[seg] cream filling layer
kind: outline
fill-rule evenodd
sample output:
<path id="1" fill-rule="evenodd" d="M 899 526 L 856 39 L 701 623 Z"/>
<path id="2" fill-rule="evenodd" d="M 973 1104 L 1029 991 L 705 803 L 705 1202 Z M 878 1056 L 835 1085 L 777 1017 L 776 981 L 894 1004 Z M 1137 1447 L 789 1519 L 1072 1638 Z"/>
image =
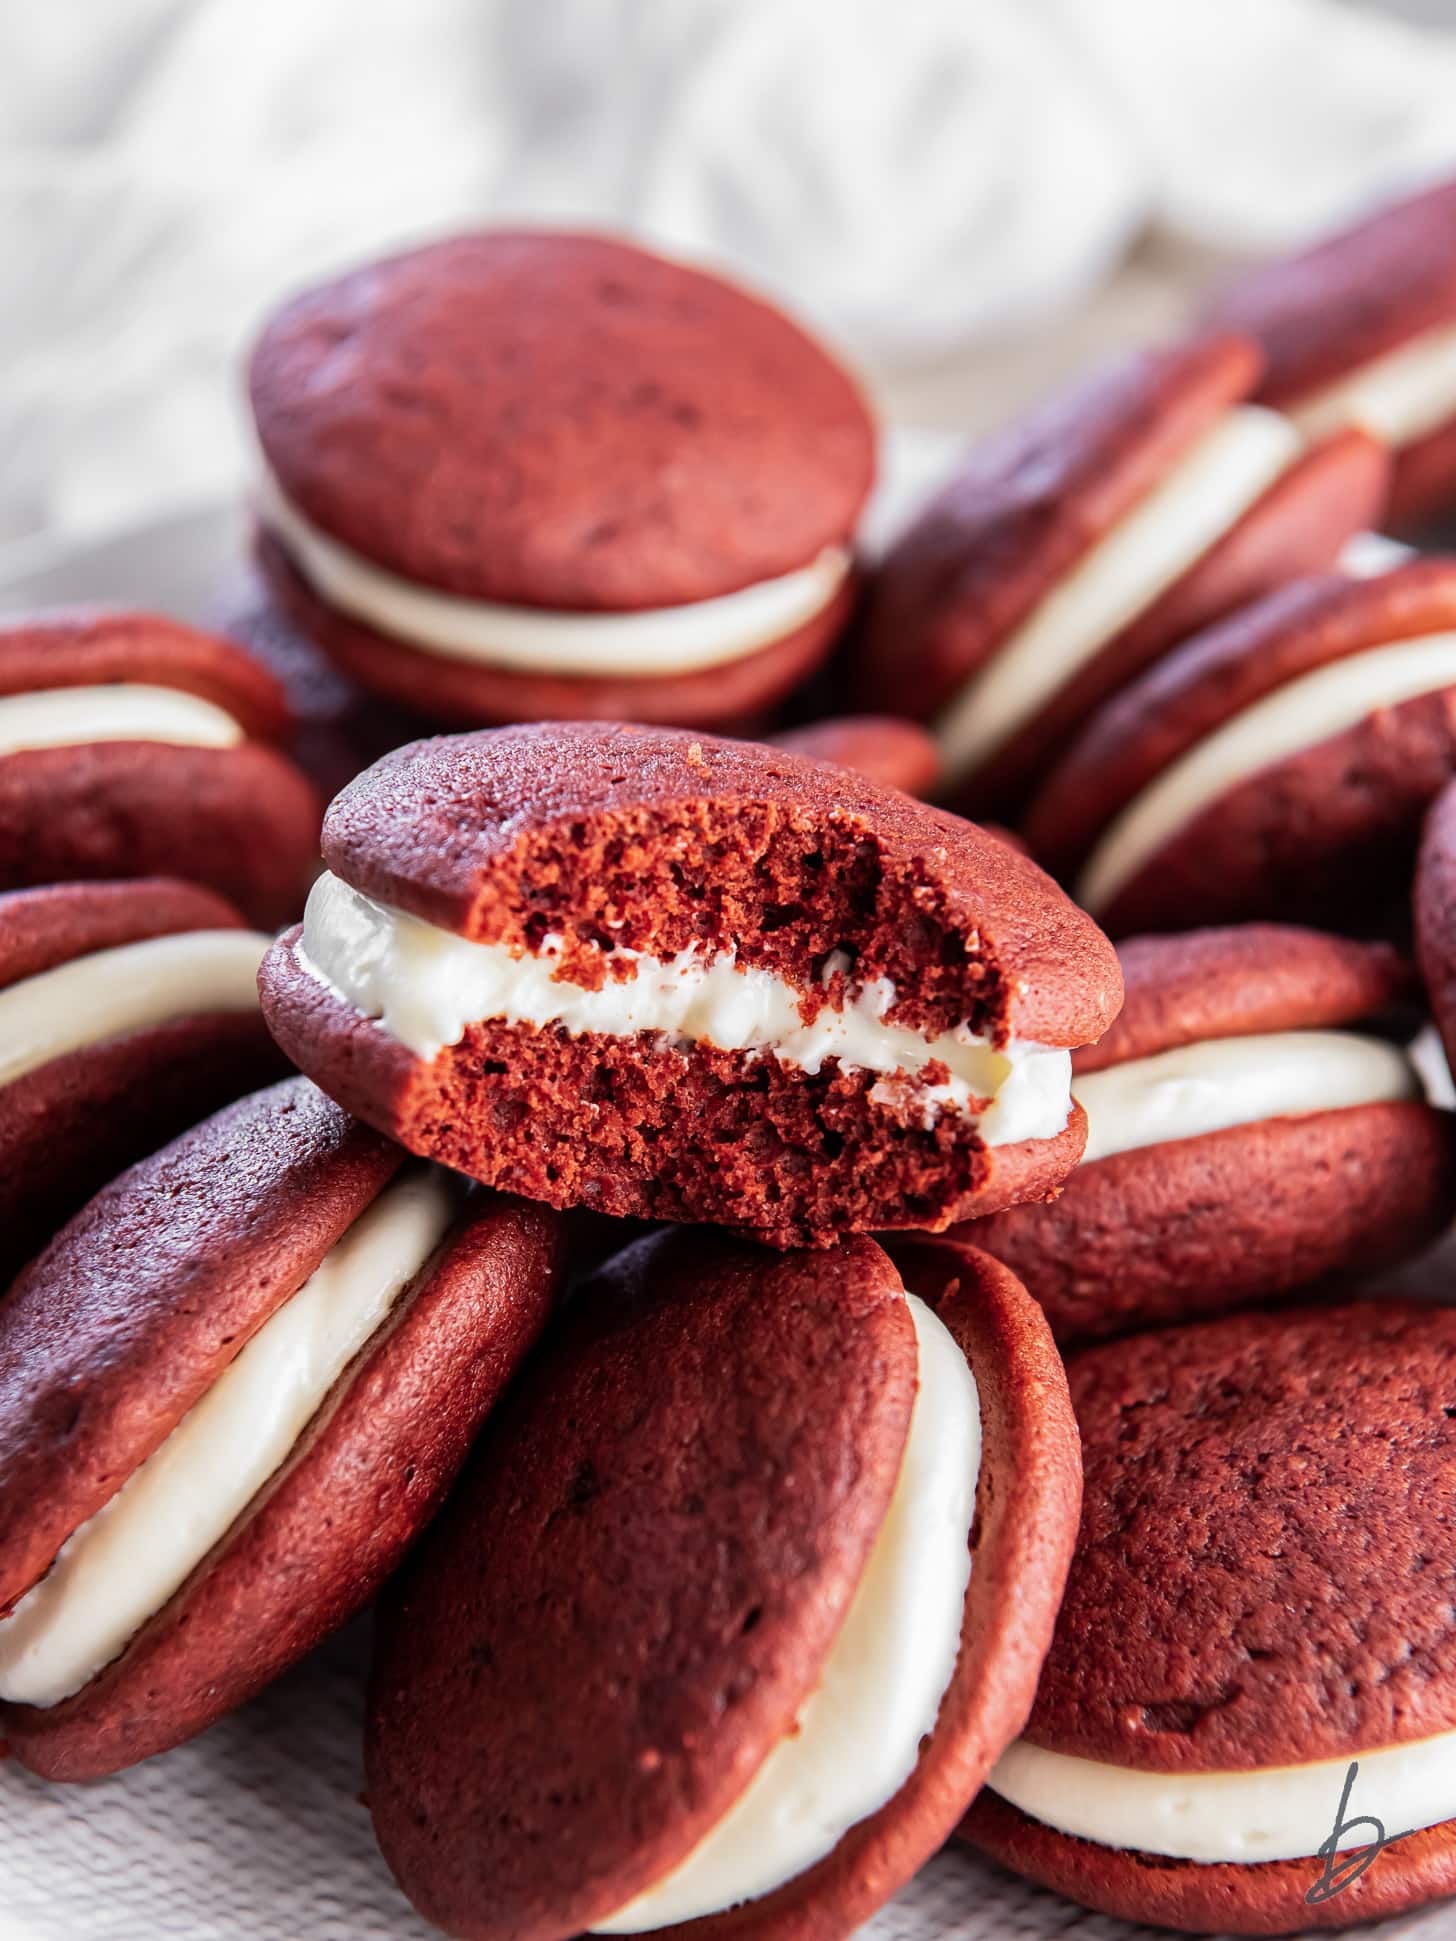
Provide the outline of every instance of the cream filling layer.
<path id="1" fill-rule="evenodd" d="M 284 495 L 276 480 L 264 473 L 259 490 L 260 515 L 308 584 L 332 607 L 397 640 L 449 659 L 529 673 L 548 673 L 572 677 L 667 676 L 709 668 L 738 659 L 795 631 L 829 606 L 850 572 L 847 548 L 830 546 L 804 568 L 715 598 L 673 606 L 625 612 L 556 611 L 482 601 L 435 590 L 393 574 L 346 547 L 311 523 Z"/>
<path id="2" fill-rule="evenodd" d="M 1456 416 L 1456 323 L 1444 323 L 1423 332 L 1352 371 L 1292 407 L 1288 414 L 1301 433 L 1312 442 L 1348 424 L 1356 424 L 1396 449 L 1415 442 Z"/>
<path id="3" fill-rule="evenodd" d="M 1203 738 L 1151 781 L 1107 827 L 1093 851 L 1078 885 L 1078 902 L 1096 916 L 1167 840 L 1226 792 L 1271 765 L 1321 744 L 1371 715 L 1456 684 L 1456 632 L 1442 632 L 1373 648 L 1321 666 L 1264 696 Z"/>
<path id="4" fill-rule="evenodd" d="M 851 1828 L 891 1800 L 912 1774 L 957 1665 L 971 1565 L 969 1546 L 981 1457 L 981 1420 L 975 1379 L 954 1339 L 928 1306 L 907 1295 L 917 1335 L 919 1384 L 895 1492 L 818 1684 L 799 1714 L 794 1731 L 775 1746 L 731 1809 L 677 1868 L 594 1929 L 605 1934 L 651 1931 L 761 1897 L 823 1860 Z"/>
<path id="5" fill-rule="evenodd" d="M 560 1027 L 571 1034 L 647 1035 L 766 1056 L 813 1076 L 832 1058 L 843 1067 L 882 1074 L 875 1096 L 890 1108 L 908 1104 L 929 1122 L 941 1111 L 975 1114 L 987 1146 L 1055 1136 L 1065 1128 L 1071 1111 L 1069 1051 L 1013 1040 L 1000 1049 L 962 1028 L 933 1037 L 884 1021 L 896 994 L 887 978 L 863 984 L 840 1009 L 825 1004 L 806 1025 L 799 990 L 772 972 L 739 964 L 734 953 L 685 950 L 668 960 L 619 949 L 611 961 L 632 964 L 634 973 L 589 990 L 560 977 L 561 940 L 548 937 L 535 954 L 470 941 L 367 897 L 329 872 L 310 891 L 297 957 L 301 967 L 427 1062 L 481 1021 Z M 912 1084 L 931 1061 L 945 1064 L 949 1078 L 936 1084 Z"/>
<path id="6" fill-rule="evenodd" d="M 1189 1774 L 1136 1770 L 1047 1750 L 1020 1740 L 1005 1752 L 986 1783 L 1024 1814 L 1065 1834 L 1108 1847 L 1206 1864 L 1253 1864 L 1315 1857 L 1334 1832 L 1351 1758 L 1357 1758 L 1359 1769 L 1344 1816 L 1355 1821 L 1338 1841 L 1338 1851 L 1370 1844 L 1373 1830 L 1360 1814 L 1377 1814 L 1390 1838 L 1456 1818 L 1456 1732 L 1304 1765 Z"/>
<path id="7" fill-rule="evenodd" d="M 1077 1077 L 1073 1094 L 1087 1113 L 1088 1137 L 1083 1164 L 1119 1153 L 1262 1121 L 1424 1096 L 1419 1074 L 1402 1048 L 1368 1036 L 1324 1030 L 1302 1030 L 1195 1042 Z"/>
<path id="8" fill-rule="evenodd" d="M 385 1190 L 336 1243 L 309 1279 L 276 1311 L 172 1432 L 100 1511 L 68 1538 L 48 1573 L 0 1624 L 0 1699 L 45 1708 L 73 1694 L 118 1656 L 221 1541 L 288 1457 L 331 1391 L 443 1238 L 455 1206 L 455 1185 L 443 1170 L 412 1167 Z"/>
<path id="9" fill-rule="evenodd" d="M 138 683 L 72 687 L 32 691 L 0 698 L 0 756 L 41 749 L 114 741 L 159 743 L 220 749 L 235 746 L 245 738 L 240 724 L 222 709 L 199 696 L 168 687 Z"/>
<path id="10" fill-rule="evenodd" d="M 0 990 L 0 1086 L 12 1083 L 46 1063 L 91 1044 L 187 1016 L 257 1009 L 257 969 L 272 939 L 258 931 L 240 930 L 190 931 L 142 940 L 78 957 Z"/>
<path id="11" fill-rule="evenodd" d="M 1258 406 L 1240 406 L 1231 410 L 1036 607 L 938 716 L 935 727 L 950 785 L 965 779 L 1013 738 L 1096 654 L 1191 568 L 1299 456 L 1299 436 L 1282 416 Z"/>

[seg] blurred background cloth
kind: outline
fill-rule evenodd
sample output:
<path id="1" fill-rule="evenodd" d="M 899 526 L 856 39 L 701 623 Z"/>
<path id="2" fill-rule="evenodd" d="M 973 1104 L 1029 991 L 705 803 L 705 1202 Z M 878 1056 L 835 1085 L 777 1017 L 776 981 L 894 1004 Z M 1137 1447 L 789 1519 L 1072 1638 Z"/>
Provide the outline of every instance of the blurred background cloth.
<path id="1" fill-rule="evenodd" d="M 735 272 L 787 301 L 861 361 L 889 414 L 902 422 L 965 432 L 1090 351 L 1175 322 L 1191 284 L 1226 262 L 1294 241 L 1385 193 L 1456 167 L 1456 36 L 1431 23 L 1456 15 L 1454 0 L 1413 0 L 1381 13 L 1347 0 L 106 0 L 13 1 L 0 12 L 0 449 L 0 549 L 34 535 L 89 535 L 237 487 L 249 468 L 237 365 L 262 313 L 290 288 L 376 252 L 463 224 L 518 219 L 607 224 Z"/>

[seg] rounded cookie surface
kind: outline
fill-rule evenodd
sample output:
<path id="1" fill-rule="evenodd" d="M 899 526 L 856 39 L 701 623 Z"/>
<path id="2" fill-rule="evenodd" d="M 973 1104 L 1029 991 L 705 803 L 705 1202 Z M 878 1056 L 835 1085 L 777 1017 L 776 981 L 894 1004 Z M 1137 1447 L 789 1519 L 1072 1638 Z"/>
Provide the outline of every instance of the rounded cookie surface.
<path id="1" fill-rule="evenodd" d="M 406 578 L 476 599 L 566 609 L 639 609 L 709 598 L 797 569 L 850 537 L 873 474 L 874 431 L 859 391 L 831 358 L 781 313 L 725 282 L 603 235 L 501 231 L 456 237 L 368 266 L 297 297 L 267 325 L 252 356 L 251 394 L 265 456 L 289 498 L 324 532 Z"/>
<path id="2" fill-rule="evenodd" d="M 1456 1668 L 1446 1606 L 1450 1542 L 1442 1508 L 1456 1451 L 1456 1313 L 1384 1301 L 1229 1318 L 1083 1350 L 1067 1367 L 1083 1443 L 1087 1487 L 1077 1553 L 1026 1739 L 1053 1752 L 1146 1772 L 1233 1772 L 1347 1758 L 1456 1729 Z M 1129 1852 L 1062 1835 L 986 1793 L 967 1816 L 966 1836 L 1009 1864 L 1107 1911 L 1199 1931 L 1283 1932 L 1395 1911 L 1456 1888 L 1451 1824 L 1400 1838 L 1335 1901 L 1306 1907 L 1321 1861 L 1206 1865 Z"/>

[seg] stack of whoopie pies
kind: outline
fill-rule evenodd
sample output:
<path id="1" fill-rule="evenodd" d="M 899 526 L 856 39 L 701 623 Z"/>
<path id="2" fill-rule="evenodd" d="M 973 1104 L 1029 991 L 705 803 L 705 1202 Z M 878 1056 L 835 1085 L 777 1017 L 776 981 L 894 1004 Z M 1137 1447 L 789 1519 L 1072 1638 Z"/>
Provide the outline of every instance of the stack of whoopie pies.
<path id="1" fill-rule="evenodd" d="M 372 1606 L 366 1800 L 387 1865 L 420 1914 L 461 1941 L 681 1931 L 758 1941 L 847 1938 L 959 1830 L 968 1906 L 983 1891 L 967 1847 L 1102 1913 L 1190 1932 L 1290 1933 L 1403 1911 L 1456 1890 L 1456 1319 L 1439 1304 L 1456 1199 L 1456 1122 L 1429 1079 L 1427 1015 L 1456 1058 L 1456 557 L 1351 565 L 1351 541 L 1456 499 L 1456 187 L 1433 190 L 1228 291 L 1180 342 L 1129 352 L 989 437 L 876 565 L 855 551 L 876 440 L 859 386 L 797 323 L 722 279 L 605 236 L 517 231 L 442 240 L 305 291 L 263 329 L 250 370 L 260 451 L 253 558 L 210 634 L 130 611 L 47 614 L 0 625 L 0 1739 L 19 1764 L 55 1782 L 119 1774 L 205 1730 Z"/>

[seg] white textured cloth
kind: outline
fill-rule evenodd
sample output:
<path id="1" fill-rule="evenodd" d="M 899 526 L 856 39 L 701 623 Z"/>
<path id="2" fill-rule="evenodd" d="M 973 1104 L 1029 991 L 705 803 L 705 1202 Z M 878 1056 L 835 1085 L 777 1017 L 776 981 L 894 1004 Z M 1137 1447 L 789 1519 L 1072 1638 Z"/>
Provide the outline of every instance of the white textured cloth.
<path id="1" fill-rule="evenodd" d="M 622 225 L 676 250 L 730 267 L 781 295 L 842 340 L 891 391 L 908 365 L 960 357 L 981 337 L 1069 307 L 1149 228 L 1237 251 L 1289 240 L 1404 182 L 1456 165 L 1456 38 L 1372 15 L 1336 0 L 670 0 L 83 0 L 52 0 L 0 14 L 0 238 L 6 265 L 0 332 L 0 546 L 28 534 L 96 532 L 237 484 L 246 462 L 235 362 L 262 313 L 288 287 L 385 248 L 458 224 L 515 217 Z"/>

